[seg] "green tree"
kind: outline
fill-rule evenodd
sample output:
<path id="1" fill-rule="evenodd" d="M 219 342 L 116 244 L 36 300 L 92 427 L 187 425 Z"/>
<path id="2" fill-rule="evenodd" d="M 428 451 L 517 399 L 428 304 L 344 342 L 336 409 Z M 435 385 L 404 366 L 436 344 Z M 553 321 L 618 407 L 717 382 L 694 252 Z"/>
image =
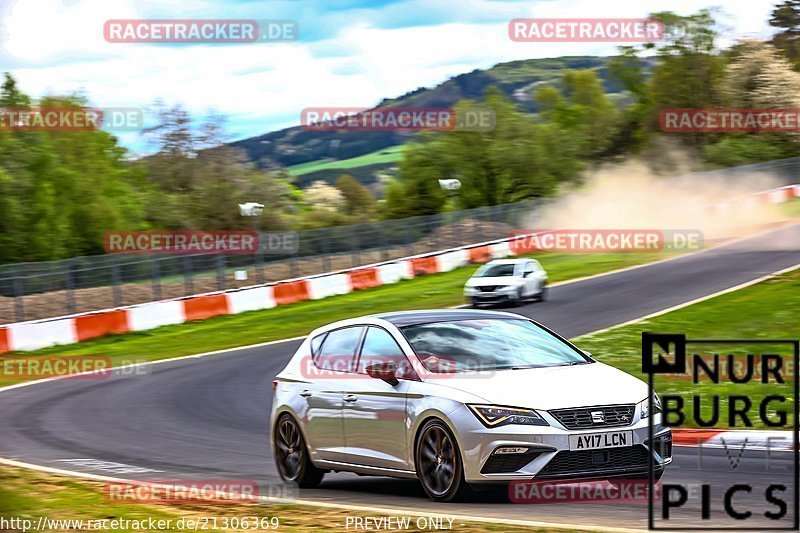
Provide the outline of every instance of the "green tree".
<path id="1" fill-rule="evenodd" d="M 141 214 L 134 188 L 135 174 L 126 160 L 126 152 L 117 145 L 116 139 L 107 132 L 98 130 L 75 131 L 35 130 L 5 127 L 0 130 L 0 218 L 3 222 L 0 258 L 1 262 L 47 260 L 103 252 L 103 234 L 111 229 L 136 223 Z M 12 76 L 6 75 L 0 91 L 0 104 L 9 108 L 32 107 L 30 99 L 22 93 Z M 77 109 L 86 108 L 86 101 L 79 97 L 47 97 L 36 103 L 36 108 Z"/>
<path id="2" fill-rule="evenodd" d="M 344 174 L 337 179 L 335 183 L 335 187 L 340 190 L 344 198 L 345 205 L 343 209 L 346 214 L 364 219 L 369 219 L 375 210 L 376 204 L 374 197 L 367 187 L 363 185 L 350 175 Z"/>
<path id="3" fill-rule="evenodd" d="M 772 39 L 772 44 L 783 52 L 796 68 L 800 67 L 800 0 L 787 0 L 777 5 L 772 12 L 769 22 L 771 26 L 782 30 L 775 34 Z"/>
<path id="4" fill-rule="evenodd" d="M 254 201 L 267 205 L 263 215 L 255 221 L 260 229 L 285 229 L 287 222 L 286 215 L 293 204 L 288 176 L 282 172 L 269 172 L 259 169 L 247 159 L 244 152 L 228 144 L 225 118 L 211 111 L 196 127 L 192 116 L 180 105 L 168 106 L 161 102 L 155 102 L 156 125 L 147 129 L 143 134 L 156 146 L 157 152 L 141 162 L 153 186 L 148 192 L 146 220 L 154 227 L 168 229 L 225 229 L 250 228 L 253 221 L 241 218 L 237 204 Z"/>
<path id="5" fill-rule="evenodd" d="M 453 171 L 450 157 L 443 153 L 435 135 L 424 134 L 417 137 L 415 141 L 408 144 L 403 158 L 398 165 L 398 176 L 387 185 L 383 213 L 385 218 L 403 218 L 411 216 L 440 213 L 446 202 L 446 197 L 437 180 L 451 178 Z"/>
<path id="6" fill-rule="evenodd" d="M 437 134 L 422 135 L 409 146 L 399 167 L 398 179 L 387 187 L 385 215 L 392 218 L 420 214 L 440 213 L 446 203 L 447 197 L 438 184 L 440 179 L 459 179 L 462 185 L 456 196 L 456 206 L 463 208 L 472 208 L 552 195 L 559 183 L 577 176 L 579 165 L 575 157 L 575 148 L 567 132 L 554 123 L 538 124 L 524 114 L 495 87 L 487 91 L 484 101 L 479 105 L 470 101 L 463 101 L 455 106 L 456 116 L 462 116 L 466 110 L 481 107 L 491 110 L 495 118 L 495 127 L 488 131 L 464 131 L 454 130 Z"/>
<path id="7" fill-rule="evenodd" d="M 766 109 L 791 109 L 800 107 L 800 73 L 793 70 L 790 62 L 773 45 L 757 42 L 740 43 L 726 68 L 721 86 L 726 106 L 737 108 Z M 795 132 L 749 133 L 723 134 L 709 137 L 717 142 L 704 147 L 705 159 L 714 166 L 731 166 L 800 155 L 800 137 Z"/>
<path id="8" fill-rule="evenodd" d="M 613 134 L 607 151 L 608 155 L 619 155 L 640 150 L 647 141 L 647 131 L 644 125 L 650 106 L 650 92 L 645 60 L 637 56 L 636 48 L 629 46 L 624 46 L 620 48 L 620 55 L 611 58 L 608 67 L 611 78 L 617 80 L 622 85 L 633 100 L 631 104 L 622 108 L 618 127 Z"/>
<path id="9" fill-rule="evenodd" d="M 566 71 L 561 80 L 563 94 L 551 87 L 545 86 L 537 91 L 535 99 L 542 109 L 541 116 L 564 131 L 571 133 L 579 156 L 585 159 L 594 160 L 602 156 L 609 146 L 618 125 L 619 113 L 604 91 L 602 84 L 595 71 L 590 70 Z"/>

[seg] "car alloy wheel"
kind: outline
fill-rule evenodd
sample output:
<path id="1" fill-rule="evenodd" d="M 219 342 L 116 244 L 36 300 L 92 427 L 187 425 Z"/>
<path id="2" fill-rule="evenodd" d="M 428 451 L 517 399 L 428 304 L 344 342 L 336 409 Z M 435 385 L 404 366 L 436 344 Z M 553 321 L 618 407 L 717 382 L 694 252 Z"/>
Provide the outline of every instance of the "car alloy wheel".
<path id="1" fill-rule="evenodd" d="M 539 301 L 546 301 L 548 296 L 548 286 L 546 285 L 542 285 L 538 298 Z"/>
<path id="2" fill-rule="evenodd" d="M 281 478 L 288 482 L 294 483 L 303 488 L 317 486 L 321 480 L 325 472 L 315 467 L 310 461 L 302 435 L 296 421 L 289 415 L 283 415 L 276 425 L 274 438 L 275 446 L 274 456 Z"/>
<path id="3" fill-rule="evenodd" d="M 455 439 L 443 423 L 437 420 L 432 420 L 425 424 L 418 439 L 416 457 L 417 473 L 424 489 L 431 499 L 438 501 L 451 501 L 460 497 L 467 491 L 467 485 L 463 478 L 463 470 L 460 456 Z"/>

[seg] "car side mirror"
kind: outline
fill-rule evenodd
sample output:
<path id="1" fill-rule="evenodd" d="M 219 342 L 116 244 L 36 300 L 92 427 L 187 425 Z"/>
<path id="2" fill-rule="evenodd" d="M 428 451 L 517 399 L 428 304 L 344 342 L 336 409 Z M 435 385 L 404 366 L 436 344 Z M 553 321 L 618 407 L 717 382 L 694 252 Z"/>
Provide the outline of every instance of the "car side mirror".
<path id="1" fill-rule="evenodd" d="M 365 371 L 370 377 L 383 380 L 392 385 L 398 384 L 399 382 L 396 376 L 397 372 L 397 365 L 393 362 L 385 362 L 383 363 L 374 363 L 365 367 Z"/>
<path id="2" fill-rule="evenodd" d="M 528 272 L 524 272 L 523 277 L 529 277 L 532 273 L 533 275 L 533 271 L 526 271 Z"/>

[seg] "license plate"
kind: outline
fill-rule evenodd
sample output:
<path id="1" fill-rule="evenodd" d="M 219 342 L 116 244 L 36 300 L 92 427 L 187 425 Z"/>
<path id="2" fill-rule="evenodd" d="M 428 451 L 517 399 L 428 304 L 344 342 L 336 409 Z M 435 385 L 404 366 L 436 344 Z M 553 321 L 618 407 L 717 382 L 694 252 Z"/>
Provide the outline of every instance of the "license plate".
<path id="1" fill-rule="evenodd" d="M 590 450 L 608 448 L 624 447 L 633 445 L 633 431 L 618 431 L 612 432 L 589 434 L 569 435 L 569 448 L 571 451 L 578 450 Z"/>

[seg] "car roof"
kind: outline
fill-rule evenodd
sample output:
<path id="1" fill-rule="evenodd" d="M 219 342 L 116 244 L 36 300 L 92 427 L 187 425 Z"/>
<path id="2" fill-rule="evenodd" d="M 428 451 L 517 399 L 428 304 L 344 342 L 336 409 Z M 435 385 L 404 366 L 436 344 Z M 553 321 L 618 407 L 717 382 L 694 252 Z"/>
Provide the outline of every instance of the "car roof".
<path id="1" fill-rule="evenodd" d="M 391 323 L 397 327 L 401 327 L 429 323 L 476 319 L 527 319 L 524 317 L 509 313 L 502 312 L 464 309 L 433 309 L 431 310 L 420 310 L 382 313 L 370 316 L 384 320 Z"/>
<path id="2" fill-rule="evenodd" d="M 531 259 L 525 258 L 515 258 L 513 259 L 495 259 L 485 264 L 487 265 L 491 265 L 512 264 L 520 264 L 525 263 L 531 261 Z"/>

